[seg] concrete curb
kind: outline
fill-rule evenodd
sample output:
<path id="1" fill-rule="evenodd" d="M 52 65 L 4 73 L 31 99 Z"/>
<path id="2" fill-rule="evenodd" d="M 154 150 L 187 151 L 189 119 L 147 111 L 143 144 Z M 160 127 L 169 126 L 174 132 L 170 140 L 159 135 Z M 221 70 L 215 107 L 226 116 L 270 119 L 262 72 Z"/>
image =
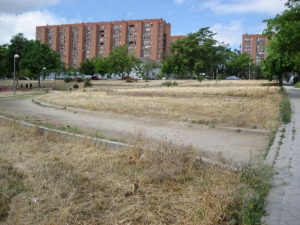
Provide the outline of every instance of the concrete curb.
<path id="1" fill-rule="evenodd" d="M 42 135 L 48 136 L 51 132 L 60 135 L 60 137 L 64 138 L 68 138 L 70 140 L 91 141 L 97 146 L 100 145 L 116 150 L 122 150 L 133 146 L 125 143 L 124 143 L 112 141 L 109 140 L 96 138 L 72 133 L 58 130 L 45 127 L 18 120 L 14 119 L 1 115 L 0 114 L 0 119 L 2 119 L 10 121 L 15 122 L 23 126 L 31 128 L 36 128 L 41 129 Z M 241 166 L 233 166 L 225 164 L 221 162 L 215 161 L 205 157 L 196 157 L 206 163 L 217 166 L 221 168 L 228 169 L 235 171 L 237 171 L 241 170 Z"/>
<path id="2" fill-rule="evenodd" d="M 264 164 L 272 166 L 274 165 L 277 157 L 280 150 L 280 149 L 284 135 L 286 127 L 286 125 L 282 125 L 277 131 L 272 145 L 269 150 L 266 158 L 265 159 Z"/>
<path id="3" fill-rule="evenodd" d="M 97 145 L 103 145 L 112 149 L 122 149 L 127 148 L 132 146 L 125 143 L 117 142 L 104 139 L 101 139 L 93 137 L 76 134 L 64 131 L 62 131 L 45 127 L 29 123 L 22 121 L 17 120 L 6 117 L 7 116 L 0 115 L 0 118 L 6 120 L 15 122 L 26 127 L 32 128 L 36 128 L 41 129 L 42 134 L 46 136 L 48 136 L 51 132 L 59 135 L 64 138 L 68 138 L 71 140 L 90 141 Z"/>
<path id="4" fill-rule="evenodd" d="M 65 106 L 60 106 L 47 103 L 41 101 L 36 99 L 37 98 L 33 98 L 32 101 L 34 103 L 43 107 L 47 107 L 56 109 L 73 111 L 74 112 L 92 113 L 96 113 L 98 112 L 83 109 L 71 107 Z M 216 126 L 214 127 L 216 128 L 226 130 L 243 132 L 262 133 L 268 133 L 271 131 L 267 130 L 259 129 L 255 129 L 235 127 Z"/>

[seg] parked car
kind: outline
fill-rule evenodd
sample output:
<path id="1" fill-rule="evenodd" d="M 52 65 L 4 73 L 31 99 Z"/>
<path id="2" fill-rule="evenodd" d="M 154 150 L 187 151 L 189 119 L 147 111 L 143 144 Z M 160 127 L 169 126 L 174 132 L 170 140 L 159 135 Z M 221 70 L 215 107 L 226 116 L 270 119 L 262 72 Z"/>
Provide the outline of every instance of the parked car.
<path id="1" fill-rule="evenodd" d="M 26 77 L 20 77 L 19 80 L 30 80 L 30 78 Z"/>
<path id="2" fill-rule="evenodd" d="M 94 75 L 90 78 L 93 80 L 100 80 L 100 78 L 98 76 Z"/>
<path id="3" fill-rule="evenodd" d="M 240 80 L 240 78 L 235 76 L 229 76 L 225 78 L 227 79 L 225 80 Z"/>

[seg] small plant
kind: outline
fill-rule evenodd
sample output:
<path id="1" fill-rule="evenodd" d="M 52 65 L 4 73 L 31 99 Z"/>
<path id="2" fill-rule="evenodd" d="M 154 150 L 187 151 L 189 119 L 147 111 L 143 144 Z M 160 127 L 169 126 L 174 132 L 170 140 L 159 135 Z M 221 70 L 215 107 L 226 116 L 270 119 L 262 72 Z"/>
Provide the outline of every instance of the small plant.
<path id="1" fill-rule="evenodd" d="M 74 84 L 73 87 L 74 89 L 78 89 L 79 87 L 79 85 L 78 84 Z"/>
<path id="2" fill-rule="evenodd" d="M 292 110 L 291 104 L 288 96 L 286 92 L 285 92 L 283 88 L 282 91 L 283 97 L 280 106 L 280 111 L 281 119 L 284 124 L 291 122 Z"/>
<path id="3" fill-rule="evenodd" d="M 222 74 L 218 74 L 216 78 L 216 80 L 220 81 L 220 80 L 224 79 L 224 76 Z"/>
<path id="4" fill-rule="evenodd" d="M 72 78 L 70 77 L 65 77 L 64 80 L 65 83 L 70 83 L 72 80 Z"/>
<path id="5" fill-rule="evenodd" d="M 246 185 L 246 186 L 240 188 L 236 191 L 236 195 L 232 205 L 228 208 L 230 216 L 231 224 L 235 224 L 256 225 L 261 224 L 261 217 L 266 214 L 265 208 L 266 202 L 266 198 L 272 185 L 271 183 L 274 172 L 271 167 L 265 166 L 257 167 L 253 167 L 249 166 L 249 167 L 243 169 L 240 175 L 240 179 L 242 183 Z"/>
<path id="6" fill-rule="evenodd" d="M 174 86 L 178 86 L 178 83 L 175 81 L 171 82 L 173 81 L 167 81 L 165 82 L 164 82 L 160 85 L 163 86 L 170 87 Z"/>
<path id="7" fill-rule="evenodd" d="M 85 79 L 84 82 L 84 87 L 91 87 L 92 85 L 91 79 Z"/>
<path id="8" fill-rule="evenodd" d="M 83 82 L 85 80 L 81 77 L 77 77 L 76 80 L 78 82 Z"/>

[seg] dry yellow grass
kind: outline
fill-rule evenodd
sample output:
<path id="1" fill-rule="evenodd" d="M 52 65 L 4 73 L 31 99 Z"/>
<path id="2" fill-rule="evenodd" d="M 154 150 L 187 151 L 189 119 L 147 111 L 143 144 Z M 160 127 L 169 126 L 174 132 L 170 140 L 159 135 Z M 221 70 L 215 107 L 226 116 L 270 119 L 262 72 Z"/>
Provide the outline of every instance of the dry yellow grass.
<path id="1" fill-rule="evenodd" d="M 10 122 L 0 120 L 0 169 L 11 168 L 0 180 L 2 189 L 0 196 L 8 192 L 12 192 L 8 217 L 1 221 L 0 215 L 0 224 L 13 225 L 25 224 L 29 225 L 34 224 L 44 225 L 57 224 L 180 224 L 198 224 L 202 225 L 229 224 L 228 206 L 232 204 L 236 191 L 240 186 L 238 173 L 208 165 L 196 159 L 193 150 L 163 142 L 152 146 L 144 146 L 141 138 L 138 135 L 134 146 L 126 151 L 110 151 L 100 147 L 96 147 L 88 142 L 72 142 L 63 140 L 52 134 L 47 137 L 41 136 L 39 130 L 24 128 Z M 14 179 L 10 179 L 13 175 Z"/>
<path id="2" fill-rule="evenodd" d="M 113 87 L 109 85 L 88 90 L 69 93 L 56 92 L 39 98 L 41 101 L 62 106 L 68 106 L 95 111 L 105 111 L 123 115 L 167 119 L 178 121 L 190 121 L 205 124 L 214 124 L 228 126 L 255 128 L 271 129 L 278 126 L 279 109 L 281 98 L 278 87 L 266 86 L 262 86 L 265 82 L 251 81 L 243 81 L 239 84 L 237 81 L 207 82 L 200 83 L 195 81 L 178 81 L 182 83 L 177 87 L 158 87 L 136 88 L 135 84 L 127 87 L 128 88 Z M 205 85 L 197 87 L 194 85 Z M 185 84 L 190 86 L 183 86 Z"/>

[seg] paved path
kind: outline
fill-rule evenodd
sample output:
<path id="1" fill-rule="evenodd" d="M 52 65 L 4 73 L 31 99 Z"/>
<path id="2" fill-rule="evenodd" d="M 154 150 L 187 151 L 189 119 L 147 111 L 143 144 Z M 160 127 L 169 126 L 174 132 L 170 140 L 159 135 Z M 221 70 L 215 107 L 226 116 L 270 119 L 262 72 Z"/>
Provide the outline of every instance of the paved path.
<path id="1" fill-rule="evenodd" d="M 15 100 L 8 99 L 0 101 L 0 113 L 2 108 L 8 111 L 38 118 L 45 119 L 50 122 L 56 122 L 61 124 L 96 130 L 98 130 L 111 137 L 130 137 L 130 135 L 134 135 L 136 131 L 143 130 L 147 138 L 156 140 L 164 138 L 173 142 L 186 145 L 192 145 L 194 148 L 214 156 L 222 155 L 225 159 L 230 161 L 234 164 L 247 163 L 251 160 L 262 157 L 266 150 L 268 143 L 268 133 L 254 131 L 256 132 L 243 131 L 239 132 L 235 129 L 232 130 L 226 129 L 211 128 L 208 126 L 183 122 L 170 121 L 153 119 L 127 117 L 123 117 L 107 113 L 101 113 L 75 112 L 73 111 L 42 107 L 31 102 L 31 99 Z"/>
<path id="2" fill-rule="evenodd" d="M 294 115 L 290 124 L 286 125 L 285 137 L 283 139 L 283 143 L 280 149 L 274 165 L 277 173 L 274 177 L 273 184 L 273 188 L 268 197 L 268 203 L 267 210 L 269 215 L 262 220 L 268 225 L 300 225 L 300 90 L 289 87 L 287 87 L 293 105 Z"/>

